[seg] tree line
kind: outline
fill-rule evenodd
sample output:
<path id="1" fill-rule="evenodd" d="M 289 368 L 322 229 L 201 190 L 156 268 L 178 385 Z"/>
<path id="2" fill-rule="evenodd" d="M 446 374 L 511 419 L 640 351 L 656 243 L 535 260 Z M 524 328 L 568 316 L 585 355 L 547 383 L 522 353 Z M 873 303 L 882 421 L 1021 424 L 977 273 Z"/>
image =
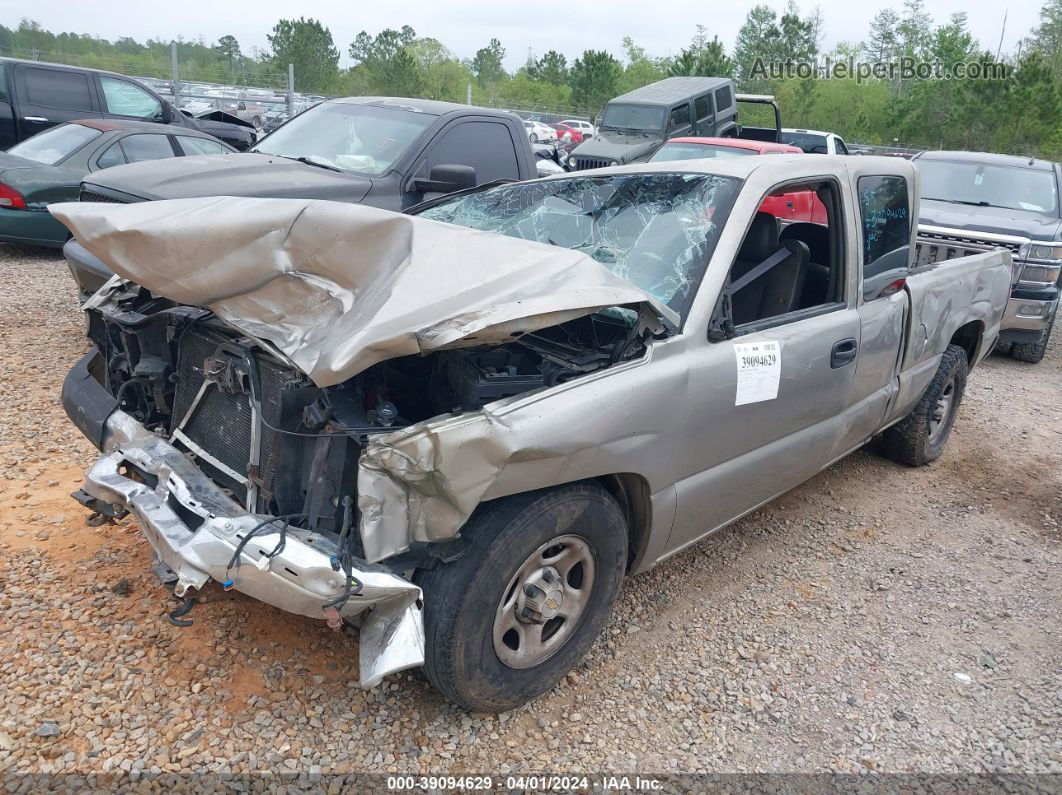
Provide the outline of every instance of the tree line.
<path id="1" fill-rule="evenodd" d="M 855 142 L 925 148 L 962 148 L 1027 154 L 1057 159 L 1062 157 L 1062 0 L 1045 0 L 1038 23 L 1011 52 L 993 51 L 973 38 L 964 12 L 936 21 L 922 0 L 904 0 L 902 7 L 883 9 L 873 17 L 862 41 L 841 42 L 827 52 L 822 45 L 826 26 L 820 11 L 805 12 L 792 0 L 780 11 L 763 4 L 752 7 L 730 48 L 706 27 L 697 25 L 693 37 L 672 56 L 653 56 L 627 35 L 616 53 L 589 49 L 572 59 L 554 49 L 534 56 L 513 72 L 505 70 L 506 46 L 494 37 L 469 58 L 460 58 L 440 40 L 420 35 L 410 26 L 358 34 L 345 50 L 350 66 L 340 67 L 341 52 L 327 26 L 315 18 L 279 19 L 268 37 L 268 49 L 245 52 L 234 35 L 213 42 L 177 40 L 181 79 L 282 87 L 288 63 L 294 64 L 298 91 L 331 95 L 373 94 L 418 97 L 464 102 L 470 85 L 473 103 L 506 107 L 579 110 L 591 117 L 614 96 L 668 76 L 685 74 L 734 77 L 740 90 L 776 94 L 787 126 L 832 130 Z M 83 34 L 50 32 L 28 19 L 14 29 L 0 25 L 0 53 L 67 61 L 144 76 L 170 76 L 170 42 L 124 38 L 112 41 Z M 773 79 L 756 68 L 757 63 L 823 63 L 830 61 L 938 63 L 936 79 L 894 76 L 857 80 L 790 76 Z M 1005 79 L 954 79 L 953 64 L 970 62 L 998 66 Z"/>

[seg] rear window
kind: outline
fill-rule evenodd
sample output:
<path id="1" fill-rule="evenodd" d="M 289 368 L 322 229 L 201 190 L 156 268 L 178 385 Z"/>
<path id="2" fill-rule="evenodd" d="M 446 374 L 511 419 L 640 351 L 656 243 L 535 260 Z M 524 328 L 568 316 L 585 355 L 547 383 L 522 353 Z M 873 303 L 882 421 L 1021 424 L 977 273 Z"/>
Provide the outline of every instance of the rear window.
<path id="1" fill-rule="evenodd" d="M 64 124 L 42 132 L 9 149 L 9 153 L 47 165 L 56 165 L 102 134 L 99 130 L 76 124 Z"/>
<path id="2" fill-rule="evenodd" d="M 872 300 L 882 295 L 882 290 L 891 281 L 903 274 L 907 267 L 911 231 L 907 180 L 897 176 L 863 176 L 858 179 L 858 191 L 863 232 L 863 286 L 864 300 Z"/>
<path id="3" fill-rule="evenodd" d="M 711 115 L 710 100 L 708 95 L 704 95 L 696 98 L 694 101 L 695 111 L 695 115 L 698 120 L 703 119 Z"/>
<path id="4" fill-rule="evenodd" d="M 732 94 L 730 86 L 726 86 L 715 91 L 716 107 L 721 110 L 729 107 L 732 103 Z"/>
<path id="5" fill-rule="evenodd" d="M 815 154 L 828 154 L 828 149 L 827 138 L 823 135 L 809 133 L 789 132 L 783 131 L 781 134 L 780 143 L 790 144 L 799 147 L 806 153 Z"/>
<path id="6" fill-rule="evenodd" d="M 136 134 L 124 138 L 121 143 L 127 159 L 130 163 L 149 160 L 153 160 L 174 157 L 174 152 L 167 135 L 163 134 Z"/>
<path id="7" fill-rule="evenodd" d="M 92 104 L 88 78 L 84 73 L 38 68 L 27 68 L 24 72 L 28 103 L 35 106 L 69 110 L 92 111 Z"/>
<path id="8" fill-rule="evenodd" d="M 691 121 L 689 103 L 685 103 L 672 109 L 670 115 L 669 127 L 673 129 L 689 125 Z"/>
<path id="9" fill-rule="evenodd" d="M 186 155 L 213 155 L 226 153 L 230 150 L 220 143 L 215 141 L 189 136 L 177 135 L 177 140 L 181 148 Z"/>
<path id="10" fill-rule="evenodd" d="M 661 147 L 651 158 L 649 162 L 673 161 L 709 158 L 723 158 L 749 156 L 758 154 L 755 150 L 717 145 L 686 143 L 668 143 Z"/>

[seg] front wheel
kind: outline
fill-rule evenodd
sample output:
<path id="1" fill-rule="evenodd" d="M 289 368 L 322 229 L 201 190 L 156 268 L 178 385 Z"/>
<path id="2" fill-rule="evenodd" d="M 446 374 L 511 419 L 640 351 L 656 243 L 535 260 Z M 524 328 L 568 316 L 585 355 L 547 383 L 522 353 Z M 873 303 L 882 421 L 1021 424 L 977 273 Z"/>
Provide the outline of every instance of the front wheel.
<path id="1" fill-rule="evenodd" d="M 481 506 L 461 531 L 468 548 L 459 560 L 422 572 L 417 581 L 423 589 L 426 644 L 425 674 L 450 701 L 472 711 L 495 712 L 511 710 L 550 689 L 579 662 L 604 627 L 624 575 L 627 553 L 627 526 L 622 512 L 613 497 L 597 483 L 585 482 L 495 500 Z"/>
<path id="2" fill-rule="evenodd" d="M 1034 343 L 1015 343 L 1010 347 L 1009 355 L 1016 360 L 1034 364 L 1040 362 L 1044 357 L 1053 327 L 1054 323 L 1054 315 L 1040 340 Z"/>
<path id="3" fill-rule="evenodd" d="M 968 372 L 968 364 L 965 350 L 957 345 L 949 345 L 943 355 L 937 371 L 922 397 L 911 412 L 898 423 L 885 431 L 882 437 L 882 450 L 887 457 L 910 466 L 922 466 L 938 458 L 942 453 L 963 396 Z"/>

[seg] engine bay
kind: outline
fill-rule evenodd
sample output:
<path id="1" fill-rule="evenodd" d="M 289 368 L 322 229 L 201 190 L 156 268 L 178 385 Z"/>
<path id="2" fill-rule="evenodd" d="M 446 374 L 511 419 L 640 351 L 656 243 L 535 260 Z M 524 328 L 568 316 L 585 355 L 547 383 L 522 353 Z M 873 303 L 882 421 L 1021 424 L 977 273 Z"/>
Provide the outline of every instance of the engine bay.
<path id="1" fill-rule="evenodd" d="M 102 361 L 95 375 L 125 412 L 184 451 L 216 483 L 249 511 L 289 519 L 294 525 L 338 534 L 353 521 L 350 498 L 356 497 L 358 459 L 368 438 L 444 415 L 476 411 L 497 400 L 548 388 L 643 355 L 649 327 L 634 309 L 614 307 L 520 336 L 502 344 L 449 349 L 381 361 L 338 385 L 321 388 L 264 344 L 241 334 L 206 309 L 176 304 L 130 284 L 106 303 L 88 310 L 89 336 L 97 345 Z"/>

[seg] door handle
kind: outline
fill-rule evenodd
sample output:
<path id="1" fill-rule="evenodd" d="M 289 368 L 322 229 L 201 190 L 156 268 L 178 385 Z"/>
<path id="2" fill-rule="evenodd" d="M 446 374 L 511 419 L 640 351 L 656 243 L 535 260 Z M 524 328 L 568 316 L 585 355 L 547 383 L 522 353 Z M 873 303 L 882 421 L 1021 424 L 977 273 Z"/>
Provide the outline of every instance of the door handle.
<path id="1" fill-rule="evenodd" d="M 835 342 L 832 348 L 830 366 L 835 369 L 847 365 L 856 359 L 857 351 L 857 342 L 855 338 L 846 338 L 839 341 Z"/>
<path id="2" fill-rule="evenodd" d="M 50 121 L 45 117 L 37 116 L 27 116 L 22 118 L 26 121 L 35 122 L 46 122 Z"/>

